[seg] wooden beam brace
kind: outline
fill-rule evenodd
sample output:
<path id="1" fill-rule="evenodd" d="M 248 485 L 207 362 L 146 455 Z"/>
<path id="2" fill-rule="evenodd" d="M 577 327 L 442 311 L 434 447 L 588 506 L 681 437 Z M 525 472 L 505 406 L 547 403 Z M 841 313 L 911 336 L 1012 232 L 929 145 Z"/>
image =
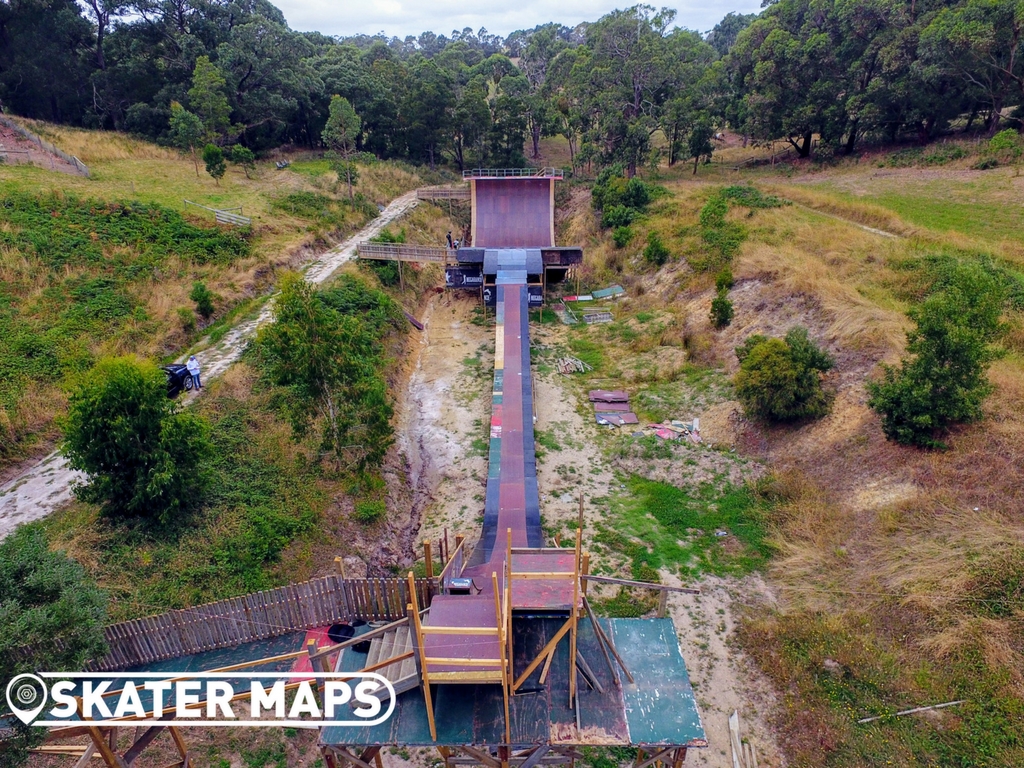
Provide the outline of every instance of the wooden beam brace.
<path id="1" fill-rule="evenodd" d="M 501 768 L 501 762 L 489 754 L 477 748 L 466 745 L 459 747 L 462 751 L 478 760 L 482 764 L 488 766 L 488 768 Z"/>
<path id="2" fill-rule="evenodd" d="M 129 766 L 153 740 L 164 730 L 166 726 L 154 725 L 146 730 L 136 739 L 128 750 L 124 753 L 123 758 Z M 173 713 L 169 713 L 161 718 L 163 720 L 168 720 L 173 718 Z"/>
<path id="3" fill-rule="evenodd" d="M 655 752 L 648 757 L 641 759 L 641 755 L 645 754 L 642 749 L 638 754 L 638 758 L 634 765 L 634 768 L 646 768 L 654 763 L 664 759 L 671 753 L 675 751 L 676 747 L 668 747 Z"/>
<path id="4" fill-rule="evenodd" d="M 523 673 L 515 682 L 513 686 L 513 691 L 518 689 L 554 648 L 557 644 L 565 635 L 570 630 L 574 623 L 574 618 L 570 617 L 563 625 L 562 627 L 540 652 Z"/>
<path id="5" fill-rule="evenodd" d="M 635 683 L 635 681 L 622 660 L 609 637 L 605 633 L 593 611 L 585 594 L 582 600 L 586 610 L 594 625 L 596 636 L 604 642 L 622 669 L 630 683 Z"/>
<path id="6" fill-rule="evenodd" d="M 519 767 L 520 768 L 535 768 L 550 749 L 550 745 L 540 745 L 535 749 Z"/>

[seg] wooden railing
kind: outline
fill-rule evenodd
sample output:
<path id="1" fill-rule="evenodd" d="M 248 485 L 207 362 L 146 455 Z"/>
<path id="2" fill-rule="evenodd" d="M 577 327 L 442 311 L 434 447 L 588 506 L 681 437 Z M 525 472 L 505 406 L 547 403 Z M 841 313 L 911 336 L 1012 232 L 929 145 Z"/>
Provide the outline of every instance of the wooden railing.
<path id="1" fill-rule="evenodd" d="M 88 665 L 87 671 L 101 671 L 128 667 L 269 638 L 292 632 L 358 619 L 369 621 L 393 621 L 405 618 L 410 596 L 406 579 L 392 578 L 345 579 L 337 574 L 305 582 L 108 626 L 105 631 L 109 651 L 106 657 Z M 427 605 L 437 592 L 437 581 L 433 579 L 417 579 L 414 584 L 417 602 Z"/>
<path id="2" fill-rule="evenodd" d="M 383 243 L 362 242 L 357 245 L 358 258 L 367 259 L 397 261 L 446 263 L 456 261 L 454 250 L 441 247 Z"/>
<path id="3" fill-rule="evenodd" d="M 417 189 L 417 199 L 422 200 L 470 199 L 471 195 L 471 190 L 465 186 L 452 187 L 435 186 L 431 187 L 426 187 Z"/>

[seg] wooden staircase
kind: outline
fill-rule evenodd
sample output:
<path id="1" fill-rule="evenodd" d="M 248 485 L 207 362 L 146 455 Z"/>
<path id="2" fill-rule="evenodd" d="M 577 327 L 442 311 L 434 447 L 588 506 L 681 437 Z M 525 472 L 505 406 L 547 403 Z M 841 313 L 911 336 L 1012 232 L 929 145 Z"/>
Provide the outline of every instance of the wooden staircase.
<path id="1" fill-rule="evenodd" d="M 365 665 L 361 671 L 370 671 L 381 675 L 391 682 L 397 695 L 417 687 L 420 681 L 416 666 L 415 655 L 410 627 L 407 623 L 399 627 L 372 638 Z M 389 692 L 385 686 L 381 685 L 371 693 L 385 702 L 389 697 Z"/>

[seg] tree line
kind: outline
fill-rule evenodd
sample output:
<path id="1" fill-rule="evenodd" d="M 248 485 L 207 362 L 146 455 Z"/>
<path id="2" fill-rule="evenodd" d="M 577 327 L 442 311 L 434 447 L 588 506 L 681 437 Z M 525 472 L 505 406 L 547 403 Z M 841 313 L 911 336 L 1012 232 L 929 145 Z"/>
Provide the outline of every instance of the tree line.
<path id="1" fill-rule="evenodd" d="M 761 14 L 730 14 L 705 35 L 675 26 L 674 11 L 639 4 L 573 28 L 551 23 L 501 36 L 468 29 L 446 35 L 336 37 L 292 31 L 276 6 L 259 0 L 0 0 L 0 104 L 17 114 L 64 123 L 126 131 L 181 145 L 182 110 L 200 121 L 198 142 L 241 146 L 256 152 L 287 143 L 319 147 L 334 95 L 347 99 L 362 122 L 356 149 L 379 157 L 453 166 L 524 164 L 545 135 L 562 135 L 569 143 L 572 165 L 621 163 L 631 173 L 663 152 L 669 162 L 709 157 L 715 130 L 727 125 L 756 141 L 785 140 L 807 157 L 817 136 L 822 153 L 850 152 L 863 140 L 927 139 L 957 125 L 995 134 L 1024 94 L 1024 5 L 1005 0 L 768 0 Z M 654 152 L 652 138 L 660 131 L 665 138 Z"/>

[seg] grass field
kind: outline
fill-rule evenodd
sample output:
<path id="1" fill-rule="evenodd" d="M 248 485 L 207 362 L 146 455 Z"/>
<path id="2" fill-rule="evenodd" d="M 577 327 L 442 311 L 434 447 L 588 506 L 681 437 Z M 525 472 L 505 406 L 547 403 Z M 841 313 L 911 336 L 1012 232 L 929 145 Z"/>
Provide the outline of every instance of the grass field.
<path id="1" fill-rule="evenodd" d="M 612 501 L 615 524 L 602 534 L 636 575 L 652 575 L 649 567 L 692 575 L 762 569 L 780 600 L 776 610 L 749 609 L 737 639 L 773 683 L 780 698 L 774 720 L 792 765 L 1011 766 L 1024 762 L 1017 732 L 1024 711 L 1024 361 L 1020 354 L 1020 309 L 1006 308 L 1005 354 L 989 371 L 997 392 L 986 404 L 986 421 L 954 430 L 948 452 L 925 452 L 886 443 L 877 418 L 865 405 L 864 383 L 877 373 L 878 362 L 898 360 L 905 345 L 906 311 L 925 294 L 939 264 L 970 259 L 989 265 L 1016 286 L 1023 272 L 1021 182 L 1010 168 L 973 172 L 968 157 L 935 167 L 893 168 L 884 157 L 833 166 L 733 171 L 703 166 L 696 179 L 679 169 L 660 169 L 658 180 L 671 194 L 656 201 L 634 229 L 630 244 L 616 248 L 582 194 L 570 199 L 574 215 L 562 226 L 564 240 L 586 244 L 585 291 L 619 281 L 627 300 L 616 304 L 614 324 L 572 331 L 577 355 L 591 354 L 603 388 L 626 386 L 639 407 L 653 416 L 692 417 L 700 407 L 695 369 L 710 370 L 703 387 L 736 369 L 735 347 L 751 334 L 782 335 L 795 324 L 806 328 L 838 361 L 827 382 L 837 394 L 832 415 L 812 424 L 767 430 L 735 417 L 727 388 L 704 405 L 704 437 L 766 462 L 776 473 L 754 504 L 732 502 L 751 492 L 740 485 L 721 485 L 717 492 L 644 476 L 659 460 L 654 454 L 625 465 L 622 497 Z M 774 209 L 746 210 L 732 205 L 726 219 L 738 228 L 740 247 L 731 261 L 735 318 L 723 331 L 712 329 L 707 312 L 714 292 L 698 215 L 718 188 L 746 182 L 795 204 Z M 687 352 L 685 359 L 639 381 L 629 377 L 643 354 L 675 361 L 675 344 Z M 654 269 L 641 258 L 648 232 L 657 232 L 672 254 L 666 267 Z M 892 717 L 902 709 L 964 698 L 968 704 L 917 717 Z M 706 531 L 717 524 L 742 546 L 723 554 Z M 675 479 L 699 470 L 685 456 L 675 457 Z M 854 722 L 871 714 L 884 716 L 872 725 Z M 663 404 L 696 410 L 670 415 Z M 613 609 L 649 608 L 620 600 Z"/>

